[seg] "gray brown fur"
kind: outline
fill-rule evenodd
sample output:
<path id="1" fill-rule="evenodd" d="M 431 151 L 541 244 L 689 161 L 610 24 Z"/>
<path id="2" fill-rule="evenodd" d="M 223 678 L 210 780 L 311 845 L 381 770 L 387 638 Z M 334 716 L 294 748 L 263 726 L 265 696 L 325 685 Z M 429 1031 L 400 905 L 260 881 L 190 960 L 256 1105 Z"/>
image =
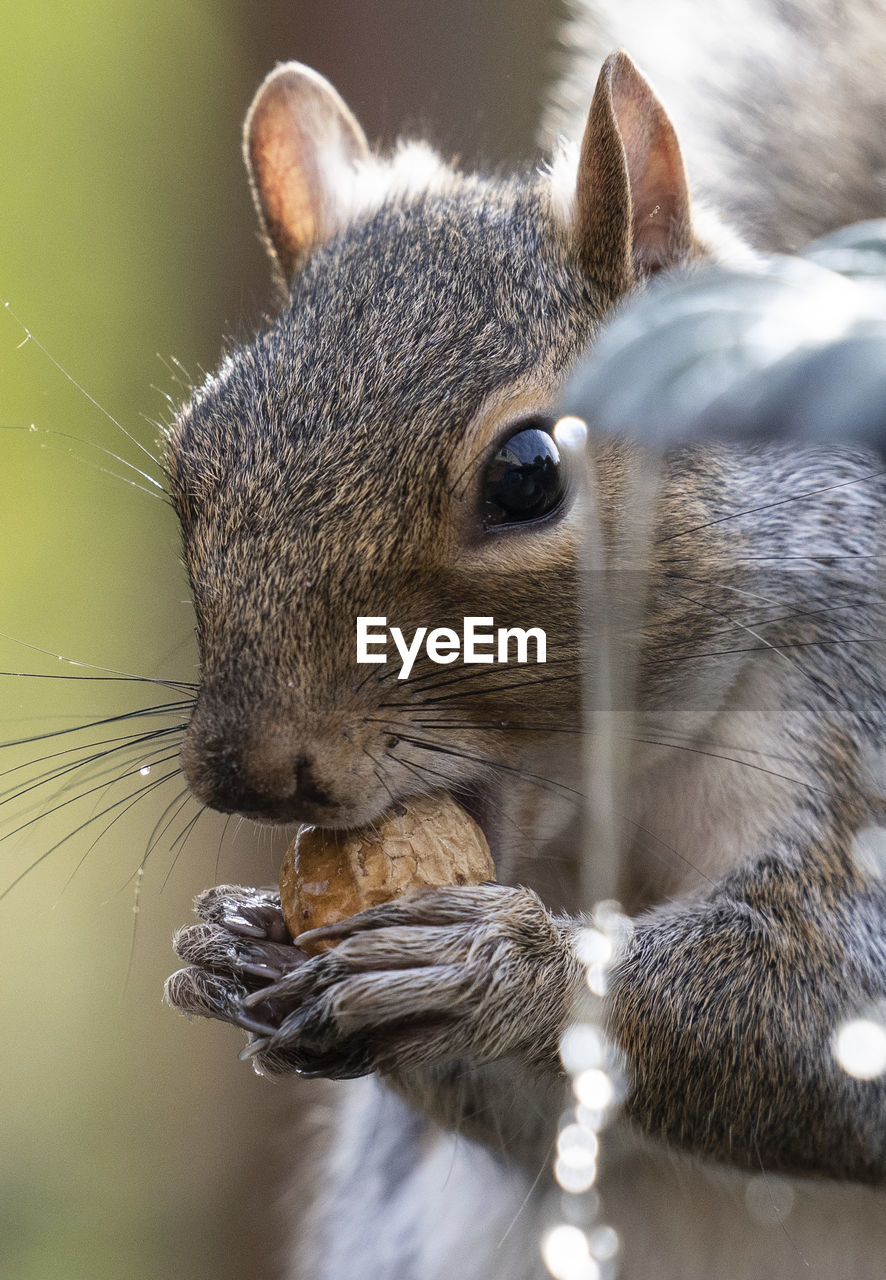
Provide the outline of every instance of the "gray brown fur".
<path id="1" fill-rule="evenodd" d="M 251 1027 L 262 1071 L 380 1078 L 343 1087 L 349 1100 L 300 1275 L 315 1280 L 537 1277 L 538 1170 L 545 1167 L 564 1089 L 556 1047 L 581 975 L 570 940 L 582 921 L 573 908 L 579 851 L 572 845 L 556 876 L 537 840 L 508 826 L 507 817 L 548 796 L 538 775 L 574 786 L 575 741 L 554 731 L 579 727 L 582 679 L 577 602 L 582 531 L 573 516 L 490 538 L 476 517 L 480 462 L 508 423 L 549 408 L 568 371 L 644 263 L 636 257 L 635 185 L 612 136 L 603 80 L 597 100 L 598 155 L 621 200 L 579 203 L 577 230 L 563 227 L 537 174 L 503 182 L 449 175 L 438 190 L 394 197 L 334 228 L 291 281 L 291 299 L 271 329 L 231 356 L 182 413 L 170 436 L 169 470 L 198 617 L 202 688 L 182 755 L 191 785 L 206 802 L 266 819 L 348 825 L 370 821 L 393 801 L 442 786 L 470 800 L 489 793 L 500 884 L 434 892 L 354 918 L 335 949 L 301 965 L 286 945 L 275 894 L 231 885 L 206 893 L 197 904 L 204 923 L 182 931 L 175 945 L 190 967 L 171 978 L 167 995 L 177 1007 Z M 656 1141 L 738 1166 L 879 1183 L 886 1181 L 886 1088 L 838 1073 L 828 1046 L 838 1020 L 886 998 L 886 890 L 853 857 L 855 833 L 882 814 L 882 780 L 868 774 L 886 727 L 886 701 L 875 647 L 878 589 L 871 558 L 882 548 L 883 477 L 864 453 L 716 450 L 675 455 L 668 463 L 656 512 L 650 612 L 639 637 L 641 711 L 628 820 L 637 830 L 622 889 L 638 924 L 611 997 L 611 1027 L 636 1067 L 626 1114 Z M 354 614 L 382 611 L 404 628 L 489 612 L 502 624 L 545 623 L 557 680 L 479 669 L 462 684 L 426 665 L 404 684 L 354 664 Z M 633 465 L 631 449 L 612 441 L 593 454 L 611 560 L 618 568 Z M 610 1166 L 616 1220 L 631 1221 L 630 1180 L 646 1176 L 632 1136 Z M 706 253 L 674 213 L 664 268 Z M 874 1249 L 880 1201 L 858 1195 L 844 1214 Z M 684 1249 L 655 1259 L 656 1276 L 714 1274 Z M 815 561 L 802 580 L 753 570 L 755 556 Z M 626 1275 L 647 1276 L 653 1264 L 627 1232 Z M 711 1187 L 698 1196 L 714 1223 L 724 1208 Z M 773 1271 L 741 1270 L 740 1275 L 795 1274 L 782 1258 Z M 859 1254 L 852 1276 L 878 1275 Z M 822 1236 L 813 1207 L 799 1217 Z M 763 626 L 769 647 L 744 641 Z"/>

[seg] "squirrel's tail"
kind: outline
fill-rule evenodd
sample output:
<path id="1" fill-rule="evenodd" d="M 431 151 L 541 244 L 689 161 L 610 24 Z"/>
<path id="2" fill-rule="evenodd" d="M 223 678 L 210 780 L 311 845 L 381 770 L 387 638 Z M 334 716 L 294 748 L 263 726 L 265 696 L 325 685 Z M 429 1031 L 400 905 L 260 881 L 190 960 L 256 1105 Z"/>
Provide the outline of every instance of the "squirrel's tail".
<path id="1" fill-rule="evenodd" d="M 724 215 L 754 246 L 791 251 L 841 225 L 886 214 L 886 10 L 882 0 L 639 0 L 566 0 L 572 14 L 565 27 L 559 80 L 551 94 L 541 123 L 546 146 L 557 136 L 580 137 L 600 62 L 612 49 L 623 46 L 654 85 L 677 129 L 693 188 Z"/>

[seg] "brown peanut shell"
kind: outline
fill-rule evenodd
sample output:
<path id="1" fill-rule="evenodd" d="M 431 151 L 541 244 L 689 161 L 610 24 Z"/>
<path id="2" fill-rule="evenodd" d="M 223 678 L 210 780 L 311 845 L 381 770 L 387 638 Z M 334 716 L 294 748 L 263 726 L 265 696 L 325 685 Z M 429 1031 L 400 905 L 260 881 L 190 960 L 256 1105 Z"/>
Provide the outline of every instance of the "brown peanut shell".
<path id="1" fill-rule="evenodd" d="M 292 935 L 345 919 L 370 907 L 387 903 L 413 889 L 476 884 L 495 878 L 494 864 L 483 831 L 450 796 L 436 795 L 401 804 L 370 827 L 337 832 L 310 826 L 302 827 L 287 850 L 281 870 L 280 886 L 282 911 Z"/>

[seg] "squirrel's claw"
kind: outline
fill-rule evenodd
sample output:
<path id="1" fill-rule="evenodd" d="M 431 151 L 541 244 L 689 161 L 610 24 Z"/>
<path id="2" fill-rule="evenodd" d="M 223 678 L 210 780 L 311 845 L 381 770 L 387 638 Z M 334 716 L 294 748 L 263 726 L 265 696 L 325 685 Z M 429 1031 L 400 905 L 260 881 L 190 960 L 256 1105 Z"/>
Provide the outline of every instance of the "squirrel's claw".
<path id="1" fill-rule="evenodd" d="M 260 1036 L 250 1041 L 240 1052 L 238 1056 L 241 1061 L 247 1061 L 256 1057 L 265 1051 L 269 1043 L 269 1037 L 262 1037 Z"/>
<path id="2" fill-rule="evenodd" d="M 272 984 L 278 981 L 283 975 L 283 971 L 265 963 L 255 963 L 243 962 L 240 967 L 243 973 L 249 976 L 254 977 Z"/>
<path id="3" fill-rule="evenodd" d="M 265 937 L 271 941 L 284 944 L 291 943 L 291 937 L 283 916 L 278 890 L 274 888 L 255 888 L 227 884 L 205 890 L 196 897 L 194 904 L 195 914 L 202 920 L 224 926 L 232 932 L 239 932 L 242 936 Z"/>
<path id="4" fill-rule="evenodd" d="M 231 932 L 243 937 L 258 939 L 265 939 L 267 935 L 264 928 L 250 924 L 248 920 L 240 916 L 224 915 L 220 922 L 224 928 Z"/>

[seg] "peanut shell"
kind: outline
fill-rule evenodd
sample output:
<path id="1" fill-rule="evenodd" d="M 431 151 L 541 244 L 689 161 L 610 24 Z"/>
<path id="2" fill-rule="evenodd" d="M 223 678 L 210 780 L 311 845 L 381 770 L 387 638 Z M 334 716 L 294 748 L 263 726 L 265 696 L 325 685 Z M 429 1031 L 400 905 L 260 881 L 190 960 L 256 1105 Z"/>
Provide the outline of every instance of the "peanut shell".
<path id="1" fill-rule="evenodd" d="M 303 825 L 286 853 L 281 870 L 280 886 L 282 911 L 292 935 L 344 919 L 368 908 L 388 902 L 413 889 L 478 884 L 494 878 L 495 868 L 484 833 L 468 814 L 447 795 L 419 798 L 386 814 L 371 827 L 339 832 Z M 311 955 L 330 944 L 320 943 L 305 948 Z"/>

